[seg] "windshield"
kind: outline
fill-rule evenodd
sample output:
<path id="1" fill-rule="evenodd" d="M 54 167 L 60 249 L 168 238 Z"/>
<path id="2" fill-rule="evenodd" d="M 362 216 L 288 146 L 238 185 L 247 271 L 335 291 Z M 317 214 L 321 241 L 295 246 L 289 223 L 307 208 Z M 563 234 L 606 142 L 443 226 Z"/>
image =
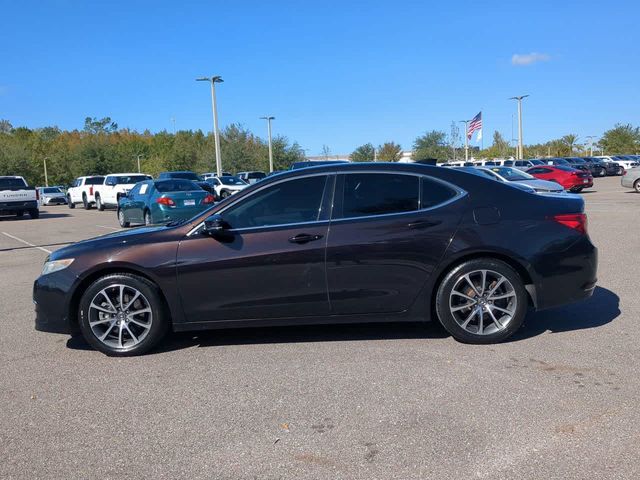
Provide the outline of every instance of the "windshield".
<path id="1" fill-rule="evenodd" d="M 22 188 L 26 187 L 25 182 L 20 178 L 0 178 L 0 190 L 7 189 L 11 189 Z"/>
<path id="2" fill-rule="evenodd" d="M 534 178 L 530 175 L 526 173 L 516 169 L 507 167 L 492 167 L 491 170 L 504 178 L 509 181 L 515 181 L 530 180 Z"/>
<path id="3" fill-rule="evenodd" d="M 56 187 L 46 187 L 42 189 L 42 193 L 48 194 L 57 193 L 62 193 L 60 189 Z"/>
<path id="4" fill-rule="evenodd" d="M 110 178 L 115 178 L 115 184 L 134 184 L 140 182 L 145 181 L 150 179 L 150 177 L 145 175 L 134 175 L 130 176 L 120 176 L 112 177 Z"/>
<path id="5" fill-rule="evenodd" d="M 222 184 L 227 185 L 247 185 L 247 183 L 241 179 L 237 177 L 233 176 L 223 176 L 218 179 Z"/>
<path id="6" fill-rule="evenodd" d="M 161 193 L 170 192 L 193 191 L 198 191 L 202 189 L 199 186 L 193 182 L 188 180 L 176 179 L 168 180 L 156 181 L 155 184 L 156 189 Z"/>

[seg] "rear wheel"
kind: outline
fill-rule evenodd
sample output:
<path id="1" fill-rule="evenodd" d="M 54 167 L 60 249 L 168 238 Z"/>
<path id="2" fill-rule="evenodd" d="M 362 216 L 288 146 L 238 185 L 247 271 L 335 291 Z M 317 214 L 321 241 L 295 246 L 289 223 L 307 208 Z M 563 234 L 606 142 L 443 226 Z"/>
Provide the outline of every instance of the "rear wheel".
<path id="1" fill-rule="evenodd" d="M 19 218 L 20 218 L 24 216 L 24 212 L 22 211 L 17 211 L 16 213 L 16 217 Z"/>
<path id="2" fill-rule="evenodd" d="M 634 182 L 633 187 L 637 193 L 640 193 L 640 179 L 638 179 Z"/>
<path id="3" fill-rule="evenodd" d="M 445 277 L 439 287 L 436 298 L 436 311 L 439 319 L 443 326 L 456 340 L 467 343 L 484 344 L 499 342 L 506 339 L 518 330 L 524 319 L 527 309 L 527 295 L 522 280 L 516 271 L 504 262 L 489 258 L 469 260 L 453 268 Z"/>
<path id="4" fill-rule="evenodd" d="M 75 203 L 72 202 L 71 197 L 69 194 L 67 197 L 67 204 L 69 209 L 74 209 L 75 207 Z"/>
<path id="5" fill-rule="evenodd" d="M 103 204 L 99 195 L 96 195 L 95 199 L 96 201 L 96 207 L 98 210 L 99 211 L 104 211 L 105 208 Z"/>
<path id="6" fill-rule="evenodd" d="M 168 329 L 168 320 L 159 289 L 147 279 L 134 275 L 122 273 L 104 276 L 93 283 L 82 296 L 79 309 L 79 324 L 84 338 L 99 351 L 112 356 L 131 356 L 145 353 L 160 341 Z"/>
<path id="7" fill-rule="evenodd" d="M 117 215 L 119 223 L 122 228 L 127 228 L 130 226 L 130 222 L 126 221 L 126 218 L 124 213 L 125 212 L 118 208 Z"/>
<path id="8" fill-rule="evenodd" d="M 83 206 L 85 210 L 89 210 L 91 207 L 91 206 L 87 199 L 86 195 L 83 194 L 82 200 L 83 202 Z"/>
<path id="9" fill-rule="evenodd" d="M 39 210 L 37 209 L 33 209 L 29 211 L 29 214 L 32 219 L 38 219 L 39 217 Z"/>

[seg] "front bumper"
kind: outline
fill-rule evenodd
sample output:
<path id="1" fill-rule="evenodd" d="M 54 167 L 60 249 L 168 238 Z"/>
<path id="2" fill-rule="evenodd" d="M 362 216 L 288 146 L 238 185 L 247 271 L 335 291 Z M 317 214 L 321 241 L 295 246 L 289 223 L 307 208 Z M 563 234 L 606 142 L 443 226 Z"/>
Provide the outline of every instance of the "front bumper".
<path id="1" fill-rule="evenodd" d="M 66 269 L 36 278 L 33 287 L 33 300 L 35 307 L 36 318 L 35 319 L 35 329 L 39 331 L 70 334 L 78 332 L 78 327 L 71 319 L 70 311 L 71 301 L 71 293 L 77 278 L 70 270 Z"/>
<path id="2" fill-rule="evenodd" d="M 67 203 L 67 201 L 65 197 L 52 197 L 48 198 L 48 197 L 42 200 L 43 205 L 62 205 Z"/>

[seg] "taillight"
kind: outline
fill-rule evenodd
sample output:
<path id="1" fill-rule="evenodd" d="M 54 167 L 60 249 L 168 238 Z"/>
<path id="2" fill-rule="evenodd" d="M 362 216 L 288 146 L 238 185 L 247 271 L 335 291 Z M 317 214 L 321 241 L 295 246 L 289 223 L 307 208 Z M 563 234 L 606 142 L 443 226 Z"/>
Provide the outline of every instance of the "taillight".
<path id="1" fill-rule="evenodd" d="M 36 189 L 35 191 L 36 195 L 36 200 L 38 201 L 40 197 L 39 192 L 40 191 Z"/>
<path id="2" fill-rule="evenodd" d="M 209 194 L 202 200 L 203 205 L 204 204 L 210 204 L 215 202 L 215 199 L 213 195 Z"/>
<path id="3" fill-rule="evenodd" d="M 623 170 L 622 174 L 623 176 L 627 174 L 627 171 L 625 170 Z"/>
<path id="4" fill-rule="evenodd" d="M 89 190 L 89 195 L 93 195 L 94 193 L 94 189 L 92 185 Z"/>
<path id="5" fill-rule="evenodd" d="M 586 214 L 582 213 L 576 214 L 561 214 L 553 216 L 552 219 L 558 223 L 575 230 L 582 234 L 587 234 L 587 218 Z"/>
<path id="6" fill-rule="evenodd" d="M 174 200 L 169 197 L 161 197 L 156 200 L 156 203 L 167 206 L 175 206 L 175 204 Z"/>

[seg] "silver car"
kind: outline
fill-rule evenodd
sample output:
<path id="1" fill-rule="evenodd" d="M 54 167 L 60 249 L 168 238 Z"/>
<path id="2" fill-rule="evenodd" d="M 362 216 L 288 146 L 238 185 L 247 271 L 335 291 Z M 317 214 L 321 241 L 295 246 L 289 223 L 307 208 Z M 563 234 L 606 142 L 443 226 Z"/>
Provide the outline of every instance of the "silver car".
<path id="1" fill-rule="evenodd" d="M 564 193 L 564 189 L 559 183 L 544 180 L 540 180 L 527 173 L 515 168 L 498 166 L 496 167 L 476 167 L 476 169 L 497 180 L 505 182 L 511 182 L 528 187 L 538 193 Z"/>
<path id="2" fill-rule="evenodd" d="M 67 200 L 65 194 L 59 187 L 38 187 L 39 197 L 39 201 L 42 206 L 51 205 L 67 205 Z"/>
<path id="3" fill-rule="evenodd" d="M 621 178 L 621 185 L 624 187 L 631 188 L 635 189 L 636 192 L 640 193 L 640 167 L 634 167 L 624 172 Z"/>

